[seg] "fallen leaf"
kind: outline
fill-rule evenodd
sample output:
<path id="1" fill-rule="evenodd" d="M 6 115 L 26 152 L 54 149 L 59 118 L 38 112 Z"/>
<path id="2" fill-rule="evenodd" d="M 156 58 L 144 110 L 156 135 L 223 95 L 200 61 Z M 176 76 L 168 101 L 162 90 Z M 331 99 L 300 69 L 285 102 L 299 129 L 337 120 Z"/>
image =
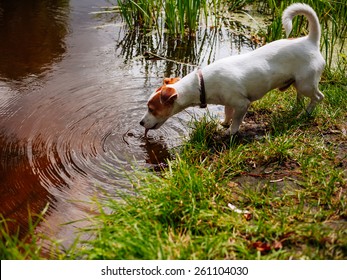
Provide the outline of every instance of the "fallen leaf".
<path id="1" fill-rule="evenodd" d="M 232 182 L 232 181 L 228 183 L 228 187 L 235 188 L 233 187 L 238 187 L 238 183 L 234 182 Z"/>
<path id="2" fill-rule="evenodd" d="M 251 213 L 245 213 L 243 214 L 244 218 L 248 221 L 251 220 L 253 216 L 252 215 Z"/>
<path id="3" fill-rule="evenodd" d="M 265 242 L 259 241 L 257 241 L 253 243 L 252 246 L 254 248 L 258 251 L 263 252 L 261 253 L 265 253 L 271 250 L 271 248 L 270 244 L 269 244 Z"/>

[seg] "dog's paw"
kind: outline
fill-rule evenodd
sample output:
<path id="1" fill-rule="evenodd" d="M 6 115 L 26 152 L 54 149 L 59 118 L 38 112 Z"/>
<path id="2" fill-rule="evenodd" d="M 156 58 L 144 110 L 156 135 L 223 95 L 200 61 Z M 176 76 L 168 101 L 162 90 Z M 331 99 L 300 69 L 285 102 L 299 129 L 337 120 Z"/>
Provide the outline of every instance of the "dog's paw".
<path id="1" fill-rule="evenodd" d="M 231 135 L 231 131 L 230 127 L 223 133 L 224 137 L 231 137 L 232 133 Z"/>
<path id="2" fill-rule="evenodd" d="M 238 132 L 234 133 L 236 134 L 231 134 L 231 132 L 230 127 L 229 129 L 222 131 L 221 130 L 213 136 L 213 140 L 216 142 L 221 143 L 223 143 L 227 145 L 231 143 L 232 142 L 238 143 L 241 138 L 240 137 L 240 133 Z"/>
<path id="3" fill-rule="evenodd" d="M 229 127 L 225 132 L 225 136 L 231 137 L 236 136 L 238 136 L 240 134 L 239 131 L 240 130 L 232 131 L 233 130 Z"/>
<path id="4" fill-rule="evenodd" d="M 229 128 L 231 124 L 231 122 L 224 121 L 219 124 L 225 128 Z"/>

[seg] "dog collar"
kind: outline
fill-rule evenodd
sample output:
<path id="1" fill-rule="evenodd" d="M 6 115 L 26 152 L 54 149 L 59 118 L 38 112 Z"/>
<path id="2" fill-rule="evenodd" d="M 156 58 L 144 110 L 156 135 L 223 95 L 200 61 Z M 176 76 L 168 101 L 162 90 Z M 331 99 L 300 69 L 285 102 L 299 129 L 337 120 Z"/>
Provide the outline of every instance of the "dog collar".
<path id="1" fill-rule="evenodd" d="M 202 71 L 199 67 L 198 72 L 199 83 L 200 101 L 200 108 L 206 108 L 207 106 L 206 100 L 206 96 L 204 80 L 202 72 Z"/>

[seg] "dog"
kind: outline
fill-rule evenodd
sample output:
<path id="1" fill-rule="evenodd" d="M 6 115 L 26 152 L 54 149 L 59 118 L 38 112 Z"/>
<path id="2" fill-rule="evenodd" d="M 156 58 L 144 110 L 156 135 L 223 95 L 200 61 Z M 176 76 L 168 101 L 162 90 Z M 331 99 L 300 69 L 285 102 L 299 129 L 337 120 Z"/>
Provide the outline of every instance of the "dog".
<path id="1" fill-rule="evenodd" d="M 284 10 L 282 17 L 282 22 L 288 38 L 292 28 L 292 19 L 297 15 L 303 15 L 307 18 L 309 25 L 309 32 L 307 36 L 294 39 L 283 39 L 272 42 L 248 53 L 221 59 L 203 68 L 192 72 L 181 79 L 177 78 L 166 78 L 162 86 L 155 91 L 150 97 L 147 104 L 148 109 L 140 122 L 145 129 L 145 136 L 150 129 L 158 129 L 170 117 L 191 106 L 200 105 L 203 109 L 208 104 L 225 105 L 225 118 L 222 124 L 228 127 L 227 134 L 233 135 L 237 133 L 245 115 L 251 103 L 261 98 L 272 89 L 287 90 L 292 84 L 297 90 L 297 103 L 305 96 L 310 98 L 310 102 L 306 110 L 307 114 L 311 114 L 316 105 L 325 97 L 318 87 L 321 75 L 325 66 L 325 61 L 320 52 L 320 41 L 321 31 L 319 21 L 315 12 L 309 5 L 298 3 L 291 5 Z"/>

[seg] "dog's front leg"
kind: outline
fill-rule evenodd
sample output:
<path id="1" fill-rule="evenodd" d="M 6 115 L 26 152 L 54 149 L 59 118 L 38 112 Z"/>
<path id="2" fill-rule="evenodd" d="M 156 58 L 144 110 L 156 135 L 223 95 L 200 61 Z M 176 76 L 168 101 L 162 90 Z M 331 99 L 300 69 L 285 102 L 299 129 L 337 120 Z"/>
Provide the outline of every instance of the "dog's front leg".
<path id="1" fill-rule="evenodd" d="M 233 108 L 229 106 L 225 106 L 225 116 L 224 121 L 220 124 L 225 127 L 230 127 L 231 121 L 233 116 L 234 110 Z"/>
<path id="2" fill-rule="evenodd" d="M 234 110 L 232 118 L 232 123 L 231 127 L 227 130 L 227 134 L 233 135 L 237 133 L 242 122 L 246 114 L 250 104 L 250 103 L 247 99 L 247 101 L 234 108 Z"/>

